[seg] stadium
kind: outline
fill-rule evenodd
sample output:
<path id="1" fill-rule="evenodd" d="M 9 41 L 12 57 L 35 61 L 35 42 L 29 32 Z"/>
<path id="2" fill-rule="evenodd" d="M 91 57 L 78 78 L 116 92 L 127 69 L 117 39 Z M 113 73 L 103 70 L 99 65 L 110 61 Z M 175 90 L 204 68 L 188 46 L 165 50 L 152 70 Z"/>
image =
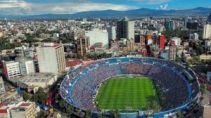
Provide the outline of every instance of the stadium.
<path id="1" fill-rule="evenodd" d="M 179 65 L 172 62 L 159 59 L 151 58 L 125 57 L 118 57 L 114 58 L 110 58 L 106 59 L 98 60 L 91 64 L 85 66 L 81 66 L 75 69 L 70 70 L 62 82 L 60 86 L 60 94 L 64 100 L 66 100 L 68 103 L 81 110 L 90 110 L 92 113 L 92 117 L 97 117 L 103 114 L 109 115 L 113 111 L 118 110 L 120 117 L 136 117 L 140 118 L 146 116 L 159 117 L 170 116 L 174 115 L 179 112 L 184 112 L 191 108 L 194 104 L 198 102 L 200 94 L 199 93 L 199 85 L 195 74 L 192 70 Z"/>

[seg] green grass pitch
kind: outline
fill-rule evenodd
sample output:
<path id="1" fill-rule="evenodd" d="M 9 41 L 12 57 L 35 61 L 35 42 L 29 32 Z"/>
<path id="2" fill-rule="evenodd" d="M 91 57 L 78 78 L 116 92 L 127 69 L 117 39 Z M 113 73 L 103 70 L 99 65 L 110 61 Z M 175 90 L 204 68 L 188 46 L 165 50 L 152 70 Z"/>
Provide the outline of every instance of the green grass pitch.
<path id="1" fill-rule="evenodd" d="M 128 110 L 147 109 L 149 105 L 151 96 L 152 97 L 156 97 L 156 91 L 153 84 L 152 80 L 147 77 L 137 76 L 123 76 L 119 77 L 114 77 L 104 82 L 99 89 L 99 90 L 96 97 L 96 101 L 95 101 L 98 108 L 99 108 L 102 110 L 109 110 L 113 109 Z"/>

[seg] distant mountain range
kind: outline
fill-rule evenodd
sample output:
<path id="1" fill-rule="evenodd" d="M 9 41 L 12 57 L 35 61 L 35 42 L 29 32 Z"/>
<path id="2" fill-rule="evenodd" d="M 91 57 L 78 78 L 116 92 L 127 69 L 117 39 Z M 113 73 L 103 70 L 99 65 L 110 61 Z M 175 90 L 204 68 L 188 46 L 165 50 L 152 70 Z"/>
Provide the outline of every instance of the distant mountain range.
<path id="1" fill-rule="evenodd" d="M 197 7 L 199 8 L 180 10 L 162 10 L 143 8 L 133 10 L 121 11 L 109 10 L 97 11 L 93 11 L 81 12 L 73 14 L 51 14 L 33 15 L 23 15 L 19 16 L 11 15 L 0 15 L 0 18 L 15 19 L 67 19 L 86 18 L 118 18 L 127 16 L 128 17 L 133 18 L 147 16 L 208 16 L 211 12 L 211 8 Z"/>

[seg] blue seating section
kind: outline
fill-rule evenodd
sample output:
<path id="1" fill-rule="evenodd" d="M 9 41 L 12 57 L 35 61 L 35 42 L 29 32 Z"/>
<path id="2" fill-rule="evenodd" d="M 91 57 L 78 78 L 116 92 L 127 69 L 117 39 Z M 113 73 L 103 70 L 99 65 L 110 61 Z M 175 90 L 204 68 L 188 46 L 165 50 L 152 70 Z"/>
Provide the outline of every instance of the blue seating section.
<path id="1" fill-rule="evenodd" d="M 172 109 L 177 109 L 189 103 L 192 99 L 196 97 L 199 91 L 198 85 L 195 76 L 191 76 L 196 80 L 192 82 L 191 83 L 188 79 L 183 73 L 186 69 L 181 66 L 171 62 L 158 59 L 150 58 L 123 57 L 117 58 L 112 58 L 100 60 L 87 66 L 78 68 L 70 71 L 62 82 L 60 88 L 60 95 L 69 103 L 78 108 L 86 110 L 91 110 L 97 112 L 101 111 L 95 107 L 94 98 L 101 83 L 113 76 L 116 76 L 124 74 L 133 74 L 144 75 L 148 76 L 153 79 L 157 87 L 160 88 L 165 99 L 165 103 L 161 111 L 167 111 L 172 112 L 171 108 Z M 166 114 L 169 112 L 162 112 Z"/>

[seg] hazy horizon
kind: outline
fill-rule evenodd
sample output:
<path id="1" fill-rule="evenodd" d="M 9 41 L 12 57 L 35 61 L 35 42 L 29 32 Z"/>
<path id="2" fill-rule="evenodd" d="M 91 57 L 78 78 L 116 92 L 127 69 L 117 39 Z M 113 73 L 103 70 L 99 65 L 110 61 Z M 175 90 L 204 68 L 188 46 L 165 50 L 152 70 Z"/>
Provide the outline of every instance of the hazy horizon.
<path id="1" fill-rule="evenodd" d="M 87 11 L 92 11 L 111 10 L 115 10 L 122 11 L 134 9 L 144 8 L 155 9 L 165 10 L 176 9 L 174 10 L 183 9 L 190 9 L 199 7 L 203 7 L 210 8 L 209 4 L 211 4 L 211 1 L 203 0 L 150 0 L 124 0 L 126 1 L 118 0 L 0 0 L 0 14 L 3 15 L 29 15 L 50 14 L 70 14 Z"/>

